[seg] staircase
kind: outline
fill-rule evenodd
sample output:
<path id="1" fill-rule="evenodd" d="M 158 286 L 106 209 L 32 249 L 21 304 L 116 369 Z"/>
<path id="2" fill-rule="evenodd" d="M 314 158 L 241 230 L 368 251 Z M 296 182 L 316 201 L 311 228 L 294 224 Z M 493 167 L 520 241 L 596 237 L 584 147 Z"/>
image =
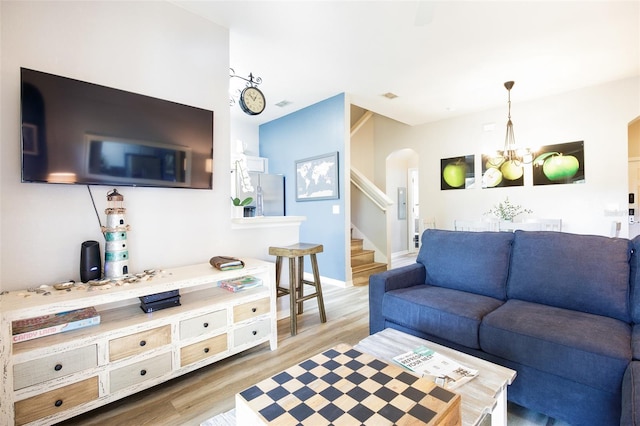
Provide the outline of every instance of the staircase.
<path id="1" fill-rule="evenodd" d="M 369 281 L 369 276 L 376 273 L 387 271 L 387 264 L 374 261 L 375 250 L 363 250 L 363 240 L 361 239 L 351 238 L 351 261 L 353 285 L 356 286 L 361 286 L 368 285 Z"/>

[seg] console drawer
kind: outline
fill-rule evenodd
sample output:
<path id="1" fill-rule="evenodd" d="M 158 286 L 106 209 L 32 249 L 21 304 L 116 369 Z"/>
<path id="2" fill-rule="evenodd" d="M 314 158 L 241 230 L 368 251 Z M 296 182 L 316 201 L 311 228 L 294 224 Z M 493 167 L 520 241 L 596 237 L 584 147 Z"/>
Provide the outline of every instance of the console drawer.
<path id="1" fill-rule="evenodd" d="M 109 360 L 113 361 L 125 358 L 130 356 L 139 354 L 152 349 L 171 343 L 171 326 L 167 325 L 115 339 L 109 341 Z"/>
<path id="2" fill-rule="evenodd" d="M 182 340 L 202 335 L 223 327 L 227 326 L 227 312 L 226 308 L 221 310 L 209 313 L 193 318 L 181 321 L 180 324 L 180 339 Z"/>
<path id="3" fill-rule="evenodd" d="M 92 345 L 37 359 L 14 365 L 14 390 L 20 389 L 52 379 L 61 377 L 93 367 L 97 367 L 97 345 Z"/>
<path id="4" fill-rule="evenodd" d="M 234 330 L 234 346 L 236 347 L 244 345 L 254 341 L 257 341 L 262 339 L 269 335 L 270 331 L 270 318 L 265 318 L 265 319 L 252 323 Z"/>
<path id="5" fill-rule="evenodd" d="M 110 392 L 115 392 L 133 385 L 158 377 L 171 371 L 172 365 L 172 354 L 168 352 L 152 358 L 137 362 L 127 366 L 116 369 L 110 372 Z"/>
<path id="6" fill-rule="evenodd" d="M 234 322 L 236 323 L 265 314 L 269 313 L 270 309 L 270 300 L 268 297 L 240 305 L 235 306 L 233 311 L 234 317 Z"/>
<path id="7" fill-rule="evenodd" d="M 93 377 L 88 379 L 23 400 L 15 403 L 15 425 L 21 425 L 48 416 L 91 401 L 98 398 L 98 377 Z"/>
<path id="8" fill-rule="evenodd" d="M 220 353 L 226 351 L 228 347 L 227 344 L 227 334 L 222 334 L 188 346 L 181 348 L 181 366 L 185 366 Z"/>

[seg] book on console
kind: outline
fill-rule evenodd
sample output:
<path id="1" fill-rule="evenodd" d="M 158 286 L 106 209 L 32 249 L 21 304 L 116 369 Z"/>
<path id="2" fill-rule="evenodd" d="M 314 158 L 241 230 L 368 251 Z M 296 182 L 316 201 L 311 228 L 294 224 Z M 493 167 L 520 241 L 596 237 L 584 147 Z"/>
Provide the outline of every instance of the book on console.
<path id="1" fill-rule="evenodd" d="M 17 320 L 12 322 L 12 341 L 15 343 L 21 342 L 59 333 L 99 324 L 100 322 L 100 316 L 94 307 L 89 307 L 81 309 L 46 315 L 22 320 Z"/>
<path id="2" fill-rule="evenodd" d="M 244 262 L 237 258 L 229 256 L 214 256 L 209 261 L 212 266 L 219 270 L 223 271 L 227 270 L 240 269 L 244 267 Z"/>
<path id="3" fill-rule="evenodd" d="M 450 390 L 454 389 L 471 380 L 478 375 L 478 371 L 463 365 L 447 357 L 424 346 L 420 346 L 410 351 L 392 358 L 394 362 L 426 378 L 430 378 L 438 385 Z"/>
<path id="4" fill-rule="evenodd" d="M 218 286 L 232 292 L 237 292 L 252 288 L 264 285 L 261 279 L 257 277 L 251 276 L 244 276 L 236 278 L 227 280 L 222 280 L 218 282 Z"/>

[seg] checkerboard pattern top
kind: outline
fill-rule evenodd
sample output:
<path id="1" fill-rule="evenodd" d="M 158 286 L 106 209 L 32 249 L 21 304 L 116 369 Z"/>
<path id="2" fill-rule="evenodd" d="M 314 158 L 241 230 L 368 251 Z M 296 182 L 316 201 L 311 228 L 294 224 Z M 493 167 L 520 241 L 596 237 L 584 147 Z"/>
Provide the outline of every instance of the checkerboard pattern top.
<path id="1" fill-rule="evenodd" d="M 298 424 L 315 425 L 346 425 L 363 424 L 380 425 L 437 424 L 453 409 L 459 412 L 460 396 L 444 389 L 425 379 L 417 377 L 398 366 L 388 364 L 370 355 L 362 353 L 346 345 L 338 345 L 253 386 L 243 391 L 239 394 L 264 422 L 275 425 L 294 425 Z"/>

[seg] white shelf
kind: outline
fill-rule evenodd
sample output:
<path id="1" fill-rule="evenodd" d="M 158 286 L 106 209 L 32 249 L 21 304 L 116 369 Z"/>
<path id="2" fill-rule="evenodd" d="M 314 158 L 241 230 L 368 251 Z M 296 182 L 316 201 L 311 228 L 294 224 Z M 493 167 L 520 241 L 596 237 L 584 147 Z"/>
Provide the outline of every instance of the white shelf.
<path id="1" fill-rule="evenodd" d="M 291 226 L 300 226 L 302 222 L 306 220 L 306 216 L 264 216 L 260 217 L 252 217 L 232 218 L 232 229 L 241 229 L 264 228 Z"/>

